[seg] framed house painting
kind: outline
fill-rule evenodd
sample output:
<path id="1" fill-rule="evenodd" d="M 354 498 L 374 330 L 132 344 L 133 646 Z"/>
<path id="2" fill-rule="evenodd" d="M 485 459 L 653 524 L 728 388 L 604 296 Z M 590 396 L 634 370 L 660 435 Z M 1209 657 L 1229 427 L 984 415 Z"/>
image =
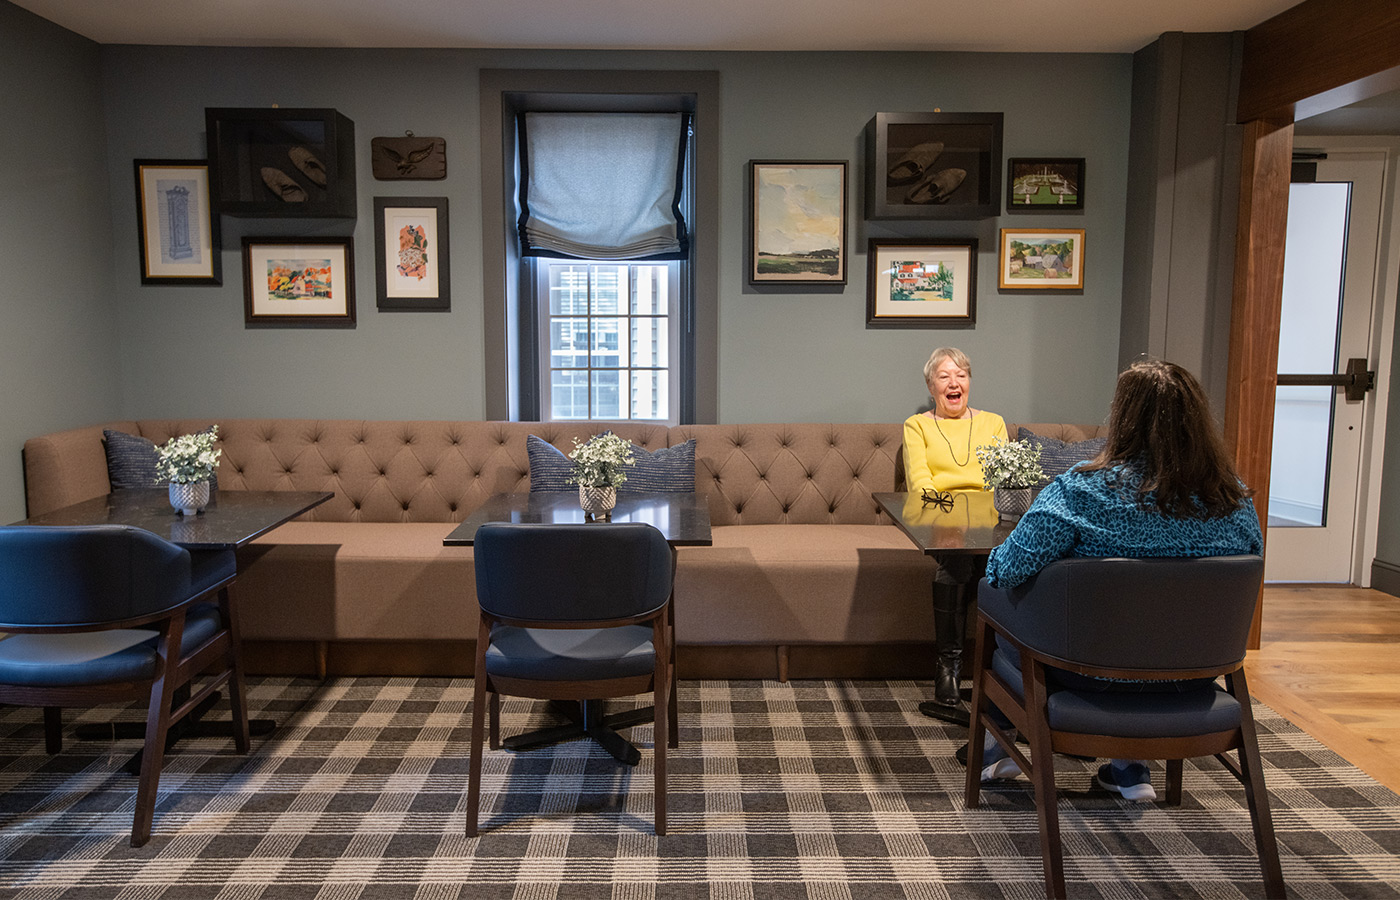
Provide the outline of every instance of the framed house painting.
<path id="1" fill-rule="evenodd" d="M 977 245 L 976 239 L 870 239 L 867 263 L 868 276 L 867 328 L 907 328 L 972 327 L 975 323 L 976 265 Z"/>
<path id="2" fill-rule="evenodd" d="M 999 259 L 999 289 L 1004 290 L 1076 290 L 1084 288 L 1084 229 L 1001 229 Z"/>
<path id="3" fill-rule="evenodd" d="M 139 159 L 134 161 L 141 277 L 141 284 L 221 285 L 221 264 L 219 218 L 212 211 L 209 183 L 209 168 L 205 160 L 163 160 Z"/>
<path id="4" fill-rule="evenodd" d="M 1003 113 L 931 113 L 878 113 L 866 126 L 866 217 L 870 219 L 976 219 L 999 215 Z"/>
<path id="5" fill-rule="evenodd" d="M 845 285 L 846 278 L 847 161 L 790 161 L 754 160 L 750 162 L 750 240 L 749 283 L 758 284 Z"/>
<path id="6" fill-rule="evenodd" d="M 245 289 L 245 320 L 248 325 L 290 325 L 353 326 L 355 322 L 353 247 L 352 238 L 260 238 L 244 237 L 243 242 Z"/>
<path id="7" fill-rule="evenodd" d="M 1009 158 L 1007 169 L 1007 211 L 1062 211 L 1083 210 L 1084 204 L 1085 158 Z"/>
<path id="8" fill-rule="evenodd" d="M 446 197 L 375 197 L 374 205 L 377 308 L 381 310 L 434 310 L 445 311 L 450 309 L 450 288 L 448 250 L 448 201 Z"/>

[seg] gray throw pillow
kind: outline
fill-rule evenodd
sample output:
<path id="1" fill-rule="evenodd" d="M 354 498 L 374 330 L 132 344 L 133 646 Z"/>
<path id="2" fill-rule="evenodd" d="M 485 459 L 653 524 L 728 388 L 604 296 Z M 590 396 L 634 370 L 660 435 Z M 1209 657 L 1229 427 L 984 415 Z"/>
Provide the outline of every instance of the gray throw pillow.
<path id="1" fill-rule="evenodd" d="M 1023 427 L 1018 427 L 1017 440 L 1029 440 L 1032 445 L 1038 444 L 1041 448 L 1041 465 L 1047 478 L 1052 479 L 1068 471 L 1079 462 L 1094 458 L 1100 453 L 1106 444 L 1106 437 L 1099 437 L 1077 442 L 1069 442 L 1036 434 Z"/>
<path id="2" fill-rule="evenodd" d="M 650 452 L 638 447 L 633 447 L 635 464 L 627 469 L 627 480 L 619 489 L 619 493 L 661 492 L 666 493 L 689 493 L 695 491 L 695 441 L 693 438 L 680 444 Z"/>
<path id="3" fill-rule="evenodd" d="M 534 435 L 527 435 L 527 450 L 530 472 L 530 492 L 575 490 L 576 486 L 566 481 L 572 470 L 572 463 L 567 456 L 548 442 Z"/>
<path id="4" fill-rule="evenodd" d="M 681 444 L 651 452 L 634 445 L 633 450 L 634 465 L 626 468 L 627 479 L 618 489 L 619 494 L 648 492 L 687 493 L 694 491 L 695 440 L 691 439 Z M 577 486 L 566 481 L 572 470 L 572 462 L 566 455 L 546 441 L 530 434 L 527 438 L 527 451 L 530 467 L 531 491 L 560 491 L 573 490 Z"/>
<path id="5" fill-rule="evenodd" d="M 156 467 L 159 456 L 159 448 L 149 439 L 119 431 L 103 429 L 104 445 L 112 490 L 139 489 L 150 489 L 168 484 L 168 480 L 157 480 Z M 210 478 L 211 491 L 217 490 L 217 473 Z"/>

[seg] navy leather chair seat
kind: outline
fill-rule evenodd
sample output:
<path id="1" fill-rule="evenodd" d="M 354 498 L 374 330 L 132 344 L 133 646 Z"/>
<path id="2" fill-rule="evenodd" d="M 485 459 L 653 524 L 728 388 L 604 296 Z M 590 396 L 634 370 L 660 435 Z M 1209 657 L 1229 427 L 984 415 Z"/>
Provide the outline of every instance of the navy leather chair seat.
<path id="1" fill-rule="evenodd" d="M 651 626 L 633 626 L 593 629 L 544 629 L 497 625 L 492 630 L 491 643 L 486 652 L 486 670 L 490 676 L 555 681 L 587 681 L 649 675 L 655 666 Z"/>
<path id="2" fill-rule="evenodd" d="M 0 642 L 0 683 L 29 686 L 71 686 L 149 680 L 156 674 L 158 632 L 147 629 L 113 629 L 101 631 L 56 634 L 30 633 L 17 634 Z M 187 614 L 182 645 L 186 649 L 198 647 L 224 628 L 218 604 L 206 603 L 192 607 Z"/>
<path id="3" fill-rule="evenodd" d="M 1052 730 L 1086 734 L 1112 734 L 1125 737 L 1183 737 L 1226 731 L 1240 727 L 1240 705 L 1230 694 L 1215 684 L 1182 692 L 1163 690 L 1161 686 L 1172 682 L 1148 682 L 1140 693 L 1126 686 L 1119 690 L 1081 691 L 1054 686 L 1047 700 L 1047 719 Z M 999 648 L 993 655 L 993 669 L 1002 677 L 1018 699 L 1024 701 L 1021 672 L 1007 653 Z"/>

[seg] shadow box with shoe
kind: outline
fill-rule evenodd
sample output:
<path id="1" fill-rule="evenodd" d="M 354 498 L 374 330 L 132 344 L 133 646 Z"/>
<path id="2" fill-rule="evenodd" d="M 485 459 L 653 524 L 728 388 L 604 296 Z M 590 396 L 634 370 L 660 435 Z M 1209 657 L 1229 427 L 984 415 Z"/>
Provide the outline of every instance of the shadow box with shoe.
<path id="1" fill-rule="evenodd" d="M 354 122 L 333 109 L 315 108 L 295 109 L 205 108 L 213 206 L 218 213 L 241 217 L 355 218 Z"/>

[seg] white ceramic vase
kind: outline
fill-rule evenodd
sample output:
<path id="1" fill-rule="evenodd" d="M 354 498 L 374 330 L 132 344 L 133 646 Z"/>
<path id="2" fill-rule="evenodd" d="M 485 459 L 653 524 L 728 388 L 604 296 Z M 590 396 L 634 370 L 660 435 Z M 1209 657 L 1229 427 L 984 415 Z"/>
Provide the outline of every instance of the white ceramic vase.
<path id="1" fill-rule="evenodd" d="M 191 483 L 181 483 L 171 482 L 168 486 L 168 495 L 171 506 L 176 509 L 179 514 L 187 516 L 195 515 L 202 511 L 209 501 L 210 495 L 210 484 L 208 480 Z"/>
<path id="2" fill-rule="evenodd" d="M 1033 497 L 1033 492 L 1031 488 L 1012 488 L 998 487 L 993 490 L 993 504 L 1002 522 L 1015 522 L 1029 510 Z"/>
<path id="3" fill-rule="evenodd" d="M 612 486 L 595 486 L 579 484 L 579 499 L 581 507 L 590 518 L 607 518 L 616 504 L 617 494 L 616 488 Z"/>

